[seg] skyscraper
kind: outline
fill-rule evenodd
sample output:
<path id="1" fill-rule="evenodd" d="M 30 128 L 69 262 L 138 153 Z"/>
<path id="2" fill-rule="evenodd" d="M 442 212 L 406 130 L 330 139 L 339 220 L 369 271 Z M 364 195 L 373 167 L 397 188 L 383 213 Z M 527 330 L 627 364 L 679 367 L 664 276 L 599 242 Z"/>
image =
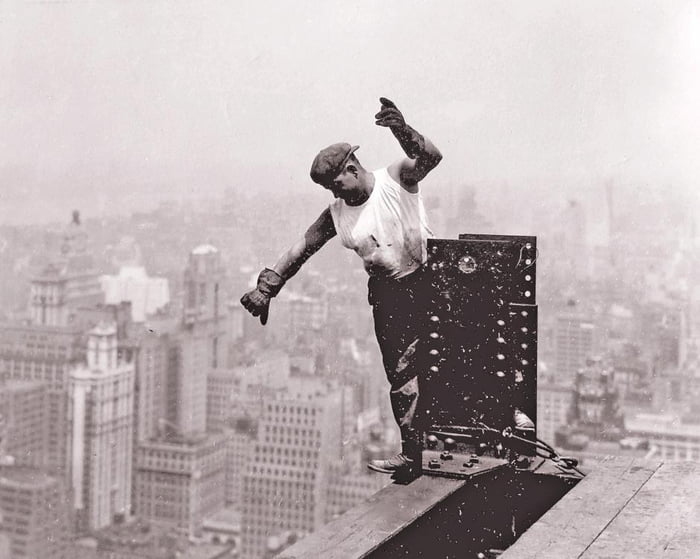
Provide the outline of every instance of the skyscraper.
<path id="1" fill-rule="evenodd" d="M 243 504 L 243 534 L 242 547 L 244 556 L 257 559 L 264 553 L 268 537 L 278 535 L 281 531 L 289 530 L 299 533 L 310 533 L 325 523 L 329 480 L 331 465 L 342 459 L 342 392 L 331 388 L 318 378 L 290 379 L 289 391 L 277 398 L 266 401 L 264 414 L 259 426 L 253 462 L 245 477 Z"/>
<path id="2" fill-rule="evenodd" d="M 87 234 L 81 225 L 79 212 L 75 211 L 71 222 L 64 230 L 59 254 L 46 264 L 42 272 L 31 281 L 30 312 L 32 323 L 36 325 L 49 326 L 68 326 L 71 321 L 71 316 L 76 308 L 93 306 L 103 302 L 104 298 L 100 285 L 99 277 L 95 269 L 91 255 L 87 251 Z"/>
<path id="3" fill-rule="evenodd" d="M 66 453 L 67 429 L 67 395 L 70 371 L 85 358 L 85 347 L 84 324 L 79 324 L 78 316 L 79 310 L 101 303 L 103 299 L 98 276 L 94 268 L 92 257 L 87 250 L 88 239 L 80 221 L 79 213 L 74 211 L 72 221 L 66 226 L 61 234 L 59 250 L 49 258 L 42 272 L 32 280 L 29 312 L 31 319 L 29 324 L 6 324 L 0 326 L 0 378 L 44 382 L 48 391 L 48 445 L 47 466 L 49 470 L 67 482 L 68 458 Z"/>
<path id="4" fill-rule="evenodd" d="M 47 386 L 48 396 L 48 445 L 47 466 L 52 473 L 67 480 L 68 458 L 66 453 L 68 402 L 68 388 L 70 372 L 76 365 L 85 360 L 85 350 L 84 335 L 80 328 L 72 326 L 64 327 L 8 324 L 0 326 L 0 377 L 7 379 L 42 382 Z"/>
<path id="5" fill-rule="evenodd" d="M 49 423 L 48 418 L 48 391 L 45 383 L 34 381 L 9 380 L 5 381 L 0 380 L 0 414 L 5 420 L 4 449 L 0 450 L 0 457 L 3 452 L 7 455 L 12 456 L 14 464 L 39 468 L 45 468 L 47 464 Z"/>
<path id="6" fill-rule="evenodd" d="M 88 340 L 87 363 L 78 365 L 71 371 L 69 391 L 70 397 L 69 413 L 71 421 L 69 442 L 73 503 L 77 513 L 76 522 L 79 530 L 95 530 L 108 526 L 117 518 L 129 516 L 131 509 L 131 489 L 133 434 L 134 364 L 118 360 L 116 326 L 101 324 L 90 331 Z"/>
<path id="7" fill-rule="evenodd" d="M 592 319 L 577 309 L 573 303 L 564 312 L 557 316 L 555 331 L 555 373 L 558 383 L 572 384 L 579 369 L 585 366 L 587 358 L 591 357 L 595 349 L 595 325 Z"/>
<path id="8" fill-rule="evenodd" d="M 185 296 L 182 327 L 174 338 L 170 353 L 169 374 L 167 390 L 167 421 L 182 435 L 201 433 L 206 430 L 207 376 L 209 372 L 227 365 L 228 344 L 225 290 L 224 291 L 225 275 L 218 250 L 210 245 L 202 245 L 190 252 L 188 265 L 184 273 Z"/>

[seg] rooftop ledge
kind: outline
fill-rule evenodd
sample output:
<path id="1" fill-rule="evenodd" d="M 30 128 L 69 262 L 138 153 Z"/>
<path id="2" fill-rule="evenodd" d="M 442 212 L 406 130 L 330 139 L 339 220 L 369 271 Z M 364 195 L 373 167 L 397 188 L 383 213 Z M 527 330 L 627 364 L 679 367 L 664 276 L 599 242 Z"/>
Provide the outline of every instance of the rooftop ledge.
<path id="1" fill-rule="evenodd" d="M 582 480 L 559 474 L 545 466 L 535 471 L 519 471 L 483 461 L 483 469 L 467 480 L 424 475 L 407 485 L 391 484 L 366 501 L 281 553 L 278 559 L 343 559 L 412 557 L 439 558 L 499 557 L 503 559 L 559 559 L 566 558 L 597 559 L 623 557 L 700 557 L 700 463 L 664 463 L 626 457 L 608 457 L 593 465 Z"/>

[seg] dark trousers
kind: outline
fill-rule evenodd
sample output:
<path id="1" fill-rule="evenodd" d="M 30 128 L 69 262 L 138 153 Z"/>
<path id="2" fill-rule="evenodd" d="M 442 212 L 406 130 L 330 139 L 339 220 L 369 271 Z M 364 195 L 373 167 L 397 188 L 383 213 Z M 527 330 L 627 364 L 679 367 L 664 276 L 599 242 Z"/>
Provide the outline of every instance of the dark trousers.
<path id="1" fill-rule="evenodd" d="M 373 310 L 375 333 L 381 352 L 386 375 L 390 385 L 390 401 L 395 419 L 400 429 L 402 440 L 402 452 L 409 457 L 415 457 L 422 449 L 423 433 L 426 429 L 424 413 L 419 407 L 421 365 L 417 348 L 420 343 L 420 336 L 425 330 L 426 317 L 429 303 L 427 275 L 422 268 L 403 278 L 397 279 L 370 277 L 368 284 L 368 298 Z"/>

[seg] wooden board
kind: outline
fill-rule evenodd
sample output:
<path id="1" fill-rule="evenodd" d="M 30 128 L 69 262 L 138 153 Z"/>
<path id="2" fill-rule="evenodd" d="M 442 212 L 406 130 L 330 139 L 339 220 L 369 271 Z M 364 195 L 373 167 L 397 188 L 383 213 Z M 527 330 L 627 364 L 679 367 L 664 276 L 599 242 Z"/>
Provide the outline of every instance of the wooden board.
<path id="1" fill-rule="evenodd" d="M 534 524 L 510 547 L 501 555 L 501 559 L 556 559 L 589 557 L 582 554 L 591 548 L 593 542 L 607 529 L 611 522 L 628 504 L 648 481 L 661 468 L 661 463 L 621 457 L 610 457 L 603 460 L 581 481 Z"/>
<path id="2" fill-rule="evenodd" d="M 582 555 L 580 559 L 610 559 L 638 557 L 669 558 L 700 558 L 700 463 L 681 463 L 663 464 L 639 490 Z"/>
<path id="3" fill-rule="evenodd" d="M 363 503 L 278 555 L 278 559 L 308 559 L 314 557 L 322 557 L 326 559 L 358 559 L 364 557 L 390 538 L 398 533 L 467 483 L 463 480 L 427 476 L 423 476 L 406 485 L 393 484 L 381 490 Z"/>

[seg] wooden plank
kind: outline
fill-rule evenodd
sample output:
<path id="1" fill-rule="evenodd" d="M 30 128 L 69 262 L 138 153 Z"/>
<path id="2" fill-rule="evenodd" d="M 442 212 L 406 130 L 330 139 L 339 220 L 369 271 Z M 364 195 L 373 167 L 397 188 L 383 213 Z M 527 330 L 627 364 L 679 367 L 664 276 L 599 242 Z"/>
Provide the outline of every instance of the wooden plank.
<path id="1" fill-rule="evenodd" d="M 393 484 L 382 489 L 366 501 L 281 553 L 277 559 L 307 559 L 313 557 L 322 557 L 326 559 L 358 559 L 368 554 L 467 483 L 463 480 L 436 477 L 422 476 L 407 485 Z"/>
<path id="2" fill-rule="evenodd" d="M 609 457 L 604 460 L 546 513 L 511 546 L 501 555 L 501 559 L 558 559 L 574 557 L 578 558 L 605 529 L 611 521 L 627 504 L 660 467 L 660 463 L 625 457 Z"/>
<path id="3" fill-rule="evenodd" d="M 635 495 L 632 499 L 582 555 L 580 559 L 613 559 L 635 557 L 646 557 L 683 558 L 700 557 L 700 463 L 683 463 L 663 464 Z"/>

